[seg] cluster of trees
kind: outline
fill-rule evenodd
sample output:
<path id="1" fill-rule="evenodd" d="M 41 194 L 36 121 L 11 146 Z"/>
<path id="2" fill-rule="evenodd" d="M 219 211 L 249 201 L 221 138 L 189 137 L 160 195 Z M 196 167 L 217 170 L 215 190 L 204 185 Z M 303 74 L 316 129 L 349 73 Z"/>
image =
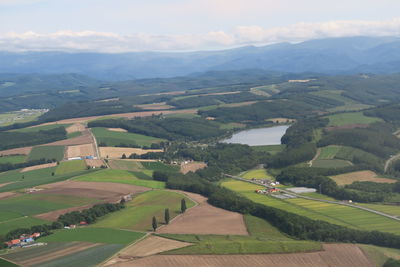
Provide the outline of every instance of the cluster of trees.
<path id="1" fill-rule="evenodd" d="M 382 158 L 387 158 L 391 155 L 396 154 L 400 149 L 400 140 L 392 134 L 394 128 L 390 125 L 386 123 L 375 123 L 366 128 L 342 129 L 337 129 L 326 133 L 318 143 L 320 147 L 334 144 L 337 145 L 352 146 L 368 152 Z"/>
<path id="2" fill-rule="evenodd" d="M 383 191 L 360 191 L 350 187 L 339 187 L 332 179 L 317 172 L 312 170 L 311 168 L 287 168 L 280 173 L 276 178 L 280 182 L 286 184 L 291 184 L 297 186 L 303 186 L 310 187 L 314 188 L 318 190 L 321 189 L 321 193 L 342 200 L 350 200 L 367 203 L 370 202 L 383 202 L 391 196 Z"/>
<path id="3" fill-rule="evenodd" d="M 398 115 L 400 111 L 400 105 L 398 104 L 391 104 L 389 105 L 380 107 L 364 111 L 363 114 L 367 116 L 383 118 L 382 119 L 389 123 L 396 124 L 400 123 L 400 119 Z"/>
<path id="4" fill-rule="evenodd" d="M 399 267 L 400 265 L 400 260 L 392 259 L 394 258 L 389 258 L 384 264 L 382 267 Z"/>
<path id="5" fill-rule="evenodd" d="M 112 127 L 125 129 L 129 132 L 141 134 L 171 140 L 199 140 L 211 138 L 223 135 L 227 131 L 219 128 L 219 124 L 199 118 L 188 119 L 184 118 L 164 118 L 161 116 L 154 116 L 150 117 L 136 118 L 131 120 L 109 119 L 89 122 L 88 127 L 105 127 L 109 128 Z"/>
<path id="6" fill-rule="evenodd" d="M 255 203 L 231 191 L 216 185 L 201 178 L 195 174 L 191 173 L 188 175 L 179 175 L 169 176 L 167 187 L 173 189 L 178 189 L 198 193 L 207 196 L 209 203 L 215 206 L 244 214 L 249 214 L 266 220 L 283 232 L 291 236 L 301 239 L 307 239 L 328 242 L 352 242 L 370 244 L 387 247 L 400 248 L 400 236 L 389 233 L 384 233 L 376 231 L 365 231 L 352 229 L 322 221 L 314 220 L 279 209 Z"/>
<path id="7" fill-rule="evenodd" d="M 111 204 L 113 203 L 108 203 L 100 204 L 96 205 L 91 208 L 80 211 L 75 211 L 64 214 L 59 216 L 58 221 L 64 225 L 79 224 L 79 222 L 85 221 L 89 224 L 94 223 L 98 217 L 101 217 L 109 213 L 117 211 L 121 209 L 125 208 L 124 202 L 122 200 L 121 203 Z"/>
<path id="8" fill-rule="evenodd" d="M 0 172 L 4 172 L 10 170 L 22 168 L 48 163 L 55 162 L 56 160 L 57 159 L 47 160 L 43 158 L 41 159 L 35 160 L 31 160 L 26 162 L 20 163 L 4 163 L 0 164 Z"/>
<path id="9" fill-rule="evenodd" d="M 19 147 L 29 146 L 47 143 L 60 140 L 67 138 L 67 133 L 64 127 L 59 127 L 47 130 L 43 130 L 32 132 L 10 132 L 6 131 L 0 132 L 0 150 L 9 149 Z"/>

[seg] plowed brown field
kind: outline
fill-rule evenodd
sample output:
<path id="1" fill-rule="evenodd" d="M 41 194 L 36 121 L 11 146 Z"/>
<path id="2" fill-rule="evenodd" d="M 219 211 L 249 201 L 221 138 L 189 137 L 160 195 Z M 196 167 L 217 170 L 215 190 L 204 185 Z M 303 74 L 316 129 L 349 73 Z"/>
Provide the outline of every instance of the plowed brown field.
<path id="1" fill-rule="evenodd" d="M 184 193 L 199 204 L 196 206 L 187 210 L 186 212 L 172 220 L 170 224 L 161 227 L 157 229 L 157 233 L 186 234 L 207 234 L 230 235 L 248 235 L 247 229 L 243 219 L 243 215 L 215 207 L 207 203 L 207 198 L 204 197 L 198 194 L 183 192 Z"/>
<path id="2" fill-rule="evenodd" d="M 162 255 L 156 255 L 127 262 L 114 264 L 113 267 L 142 266 L 161 266 L 165 267 L 188 266 L 200 266 L 204 267 L 213 266 L 227 266 L 234 267 L 252 266 L 296 267 L 345 267 L 349 266 L 354 267 L 370 267 L 374 266 L 371 261 L 367 258 L 358 246 L 351 244 L 324 244 L 324 251 L 307 253 L 278 254 L 250 255 Z"/>
<path id="3" fill-rule="evenodd" d="M 19 155 L 17 154 L 23 155 L 27 155 L 31 152 L 32 148 L 33 147 L 23 147 L 21 148 L 17 148 L 5 150 L 0 151 L 0 156 L 13 155 Z"/>
<path id="4" fill-rule="evenodd" d="M 0 199 L 4 199 L 9 198 L 13 196 L 18 195 L 17 193 L 13 192 L 3 192 L 1 193 L 0 194 Z"/>
<path id="5" fill-rule="evenodd" d="M 76 123 L 66 128 L 67 133 L 81 132 L 85 131 L 86 128 L 85 125 L 84 125 L 80 123 Z"/>
<path id="6" fill-rule="evenodd" d="M 40 145 L 43 146 L 53 145 L 56 146 L 63 146 L 76 145 L 80 145 L 84 144 L 93 143 L 94 141 L 91 134 L 90 134 L 89 130 L 85 130 L 82 134 L 83 135 L 74 138 L 62 140 L 46 144 Z"/>
<path id="7" fill-rule="evenodd" d="M 49 212 L 36 215 L 33 217 L 50 221 L 56 221 L 60 215 L 74 211 L 79 211 L 90 208 L 94 205 L 84 205 L 86 206 L 68 208 L 54 211 Z"/>
<path id="8" fill-rule="evenodd" d="M 127 157 L 132 154 L 142 155 L 151 152 L 163 152 L 163 150 L 159 149 L 147 149 L 135 148 L 115 147 L 101 147 L 99 148 L 100 152 L 100 156 L 104 158 L 108 156 L 108 158 L 112 159 L 121 158 L 124 153 Z"/>
<path id="9" fill-rule="evenodd" d="M 27 167 L 21 170 L 21 172 L 25 172 L 35 170 L 46 168 L 54 167 L 57 166 L 57 163 L 55 162 L 51 163 L 50 163 L 38 165 Z"/>
<path id="10" fill-rule="evenodd" d="M 87 166 L 99 168 L 100 167 L 103 165 L 105 165 L 103 161 L 104 160 L 98 159 L 85 159 L 85 162 Z"/>
<path id="11" fill-rule="evenodd" d="M 95 156 L 96 152 L 95 151 L 94 144 L 92 143 L 88 144 L 78 145 L 71 146 L 67 146 L 66 153 L 66 158 L 79 157 L 91 156 Z"/>
<path id="12" fill-rule="evenodd" d="M 180 172 L 184 174 L 185 174 L 191 171 L 194 172 L 200 169 L 206 168 L 207 166 L 207 164 L 203 162 L 192 162 L 185 164 L 181 164 L 180 168 Z"/>
<path id="13" fill-rule="evenodd" d="M 343 185 L 350 184 L 356 181 L 369 181 L 379 183 L 395 183 L 396 181 L 397 180 L 386 178 L 380 178 L 375 172 L 371 171 L 356 171 L 358 172 L 354 172 L 342 174 L 330 177 L 339 185 Z"/>

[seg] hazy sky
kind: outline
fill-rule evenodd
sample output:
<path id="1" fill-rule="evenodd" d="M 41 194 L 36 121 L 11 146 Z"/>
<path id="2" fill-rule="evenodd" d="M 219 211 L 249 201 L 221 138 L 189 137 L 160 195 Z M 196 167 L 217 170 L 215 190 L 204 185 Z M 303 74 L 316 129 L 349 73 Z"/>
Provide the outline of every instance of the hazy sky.
<path id="1" fill-rule="evenodd" d="M 337 0 L 333 1 L 317 0 L 153 0 L 0 0 L 0 50 L 22 51 L 27 50 L 81 50 L 115 52 L 150 50 L 183 50 L 216 49 L 252 44 L 257 45 L 286 41 L 295 42 L 310 39 L 329 37 L 367 35 L 373 36 L 390 35 L 400 35 L 400 0 Z"/>

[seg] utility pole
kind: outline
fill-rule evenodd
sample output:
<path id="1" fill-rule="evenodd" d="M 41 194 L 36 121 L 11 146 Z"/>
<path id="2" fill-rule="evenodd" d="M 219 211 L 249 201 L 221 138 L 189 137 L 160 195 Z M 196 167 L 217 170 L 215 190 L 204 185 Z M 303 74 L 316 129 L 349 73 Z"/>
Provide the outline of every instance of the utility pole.
<path id="1" fill-rule="evenodd" d="M 319 193 L 322 194 L 322 184 L 319 184 Z"/>

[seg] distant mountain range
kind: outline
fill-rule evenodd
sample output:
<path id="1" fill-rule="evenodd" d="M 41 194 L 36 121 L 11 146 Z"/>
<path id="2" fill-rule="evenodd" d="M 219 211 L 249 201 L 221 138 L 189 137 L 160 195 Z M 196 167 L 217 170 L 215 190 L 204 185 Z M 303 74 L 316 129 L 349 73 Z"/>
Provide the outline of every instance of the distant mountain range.
<path id="1" fill-rule="evenodd" d="M 316 72 L 324 74 L 350 74 L 363 72 L 374 73 L 389 73 L 400 72 L 400 37 L 350 37 L 348 38 L 333 38 L 308 41 L 296 44 L 283 43 L 259 47 L 251 46 L 228 50 L 173 53 L 153 52 L 122 53 L 118 54 L 49 52 L 28 52 L 22 53 L 0 52 L 0 73 L 29 73 L 50 74 L 73 73 L 90 76 L 94 79 L 116 81 L 158 77 L 163 78 L 181 76 L 210 71 L 223 71 L 249 69 L 260 69 L 272 71 L 299 73 L 310 72 Z"/>

